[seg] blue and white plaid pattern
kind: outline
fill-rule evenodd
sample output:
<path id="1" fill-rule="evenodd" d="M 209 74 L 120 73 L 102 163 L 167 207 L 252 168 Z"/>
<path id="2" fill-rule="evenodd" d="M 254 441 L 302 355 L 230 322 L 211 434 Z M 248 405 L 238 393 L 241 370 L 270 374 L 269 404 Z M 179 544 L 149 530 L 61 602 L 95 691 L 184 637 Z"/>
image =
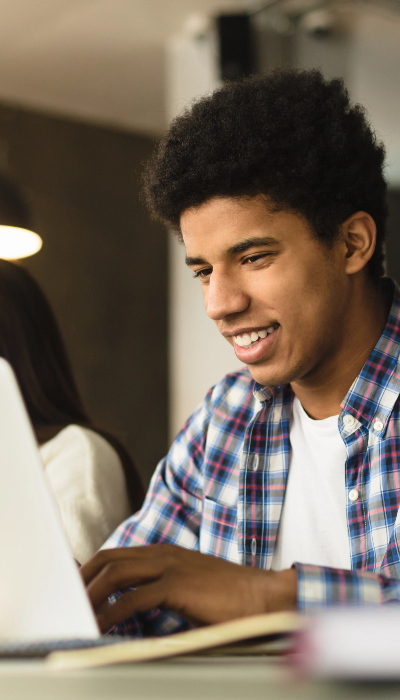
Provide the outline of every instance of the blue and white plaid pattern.
<path id="1" fill-rule="evenodd" d="M 174 544 L 248 566 L 270 569 L 284 500 L 290 453 L 289 430 L 292 409 L 293 393 L 289 385 L 272 388 L 262 387 L 253 381 L 248 371 L 244 370 L 227 376 L 209 392 L 204 402 L 189 419 L 175 440 L 166 458 L 158 465 L 142 510 L 123 523 L 103 547 L 136 546 L 164 542 Z M 303 611 L 330 604 L 400 602 L 400 414 L 400 380 L 399 363 L 400 341 L 400 289 L 395 285 L 392 306 L 384 332 L 344 400 L 338 423 L 340 433 L 346 447 L 346 493 L 358 491 L 358 498 L 346 502 L 352 570 L 346 571 L 297 563 L 299 608 Z M 161 634 L 179 628 L 178 618 L 161 611 L 153 611 L 140 619 L 132 619 L 118 629 L 119 633 Z"/>

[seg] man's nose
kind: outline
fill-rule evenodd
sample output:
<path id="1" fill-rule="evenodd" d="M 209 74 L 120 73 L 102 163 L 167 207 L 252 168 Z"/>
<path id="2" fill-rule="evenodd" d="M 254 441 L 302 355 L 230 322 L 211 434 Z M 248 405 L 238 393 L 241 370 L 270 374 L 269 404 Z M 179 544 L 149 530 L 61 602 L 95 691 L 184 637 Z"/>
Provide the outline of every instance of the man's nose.
<path id="1" fill-rule="evenodd" d="M 246 310 L 249 305 L 249 297 L 233 278 L 226 274 L 215 274 L 214 270 L 211 276 L 205 300 L 206 311 L 208 315 L 212 320 L 216 321 L 224 319 L 228 315 L 240 313 Z"/>

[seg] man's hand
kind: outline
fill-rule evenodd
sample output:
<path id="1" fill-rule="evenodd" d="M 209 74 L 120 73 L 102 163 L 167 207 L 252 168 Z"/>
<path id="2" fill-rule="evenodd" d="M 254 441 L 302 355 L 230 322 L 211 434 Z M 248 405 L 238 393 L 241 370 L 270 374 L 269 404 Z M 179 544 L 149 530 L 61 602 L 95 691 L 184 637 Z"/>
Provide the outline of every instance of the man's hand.
<path id="1" fill-rule="evenodd" d="M 176 612 L 183 618 L 196 625 L 216 623 L 249 615 L 295 608 L 297 595 L 296 574 L 294 569 L 278 572 L 255 569 L 230 563 L 218 558 L 166 544 L 143 547 L 127 547 L 101 551 L 82 566 L 81 571 L 102 632 L 138 612 L 144 612 L 157 607 Z M 136 590 L 128 590 L 111 606 L 107 599 L 112 593 L 134 587 Z"/>

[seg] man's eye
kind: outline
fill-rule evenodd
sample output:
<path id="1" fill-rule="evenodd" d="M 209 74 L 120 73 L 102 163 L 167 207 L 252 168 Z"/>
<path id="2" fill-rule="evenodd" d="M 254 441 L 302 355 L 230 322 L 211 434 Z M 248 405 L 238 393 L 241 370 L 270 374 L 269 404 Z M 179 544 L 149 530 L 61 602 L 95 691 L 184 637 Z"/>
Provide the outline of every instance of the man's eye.
<path id="1" fill-rule="evenodd" d="M 254 263 L 272 254 L 268 253 L 261 253 L 259 254 L 258 254 L 250 256 L 243 261 L 243 265 L 245 263 Z"/>
<path id="2" fill-rule="evenodd" d="M 208 269 L 202 269 L 194 272 L 194 278 L 205 279 L 211 274 L 212 270 L 211 268 L 206 268 Z"/>

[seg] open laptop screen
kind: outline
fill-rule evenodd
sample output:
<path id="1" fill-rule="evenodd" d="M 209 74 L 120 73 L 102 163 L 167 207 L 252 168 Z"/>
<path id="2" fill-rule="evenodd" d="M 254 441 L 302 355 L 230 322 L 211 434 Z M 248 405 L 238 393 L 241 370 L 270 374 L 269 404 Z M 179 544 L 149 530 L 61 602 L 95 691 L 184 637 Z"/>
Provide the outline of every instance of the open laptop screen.
<path id="1" fill-rule="evenodd" d="M 98 626 L 77 567 L 64 534 L 57 508 L 47 483 L 36 440 L 15 376 L 10 366 L 4 359 L 0 358 L 0 553 L 1 565 L 0 588 L 0 641 L 31 641 L 80 638 L 94 639 L 100 636 Z"/>

